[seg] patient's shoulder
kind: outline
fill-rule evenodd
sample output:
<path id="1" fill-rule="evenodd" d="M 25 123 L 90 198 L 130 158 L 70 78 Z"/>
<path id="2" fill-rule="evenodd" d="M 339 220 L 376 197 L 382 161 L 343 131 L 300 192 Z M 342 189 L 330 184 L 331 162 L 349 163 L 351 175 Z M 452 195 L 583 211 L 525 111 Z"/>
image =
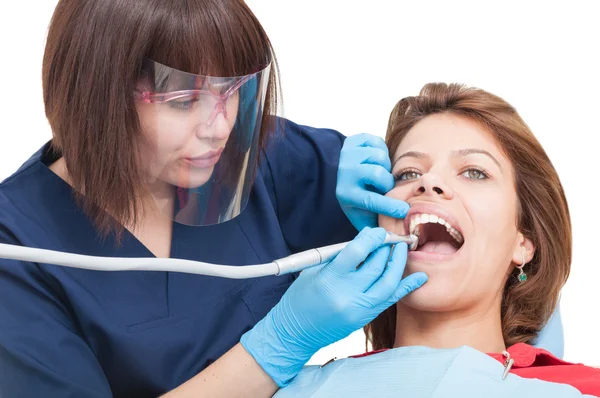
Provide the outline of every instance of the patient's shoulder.
<path id="1" fill-rule="evenodd" d="M 522 377 L 527 378 L 536 378 L 542 380 L 571 385 L 583 393 L 596 395 L 600 396 L 600 368 L 592 367 L 577 363 L 568 362 L 558 358 L 546 350 L 522 343 L 518 343 L 508 348 L 507 350 L 514 362 L 510 372 Z M 507 359 L 500 354 L 488 354 L 502 363 Z"/>

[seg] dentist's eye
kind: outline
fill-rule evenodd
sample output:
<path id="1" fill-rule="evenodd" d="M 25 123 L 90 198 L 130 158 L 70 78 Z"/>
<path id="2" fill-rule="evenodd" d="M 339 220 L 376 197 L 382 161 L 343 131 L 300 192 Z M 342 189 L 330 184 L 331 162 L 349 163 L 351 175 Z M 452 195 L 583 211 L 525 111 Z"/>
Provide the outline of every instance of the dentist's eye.
<path id="1" fill-rule="evenodd" d="M 186 96 L 174 100 L 168 101 L 167 104 L 170 108 L 178 110 L 191 110 L 194 106 L 201 99 L 197 96 Z"/>
<path id="2" fill-rule="evenodd" d="M 395 182 L 396 181 L 402 181 L 413 180 L 418 179 L 421 175 L 419 172 L 413 169 L 409 169 L 407 170 L 402 170 L 394 175 Z"/>
<path id="3" fill-rule="evenodd" d="M 461 174 L 461 175 L 469 179 L 478 180 L 487 179 L 490 177 L 489 176 L 485 171 L 478 168 L 470 168 L 466 170 Z"/>

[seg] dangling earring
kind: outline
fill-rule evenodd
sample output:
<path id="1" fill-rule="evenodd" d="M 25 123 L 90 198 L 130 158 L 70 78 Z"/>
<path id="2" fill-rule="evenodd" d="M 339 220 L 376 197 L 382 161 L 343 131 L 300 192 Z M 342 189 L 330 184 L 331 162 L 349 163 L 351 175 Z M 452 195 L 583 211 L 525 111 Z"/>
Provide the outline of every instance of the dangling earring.
<path id="1" fill-rule="evenodd" d="M 525 249 L 523 249 L 522 254 L 522 264 L 519 266 L 517 266 L 520 272 L 518 276 L 519 281 L 522 283 L 526 281 L 527 279 L 527 275 L 524 273 L 523 268 L 526 264 L 525 259 Z"/>

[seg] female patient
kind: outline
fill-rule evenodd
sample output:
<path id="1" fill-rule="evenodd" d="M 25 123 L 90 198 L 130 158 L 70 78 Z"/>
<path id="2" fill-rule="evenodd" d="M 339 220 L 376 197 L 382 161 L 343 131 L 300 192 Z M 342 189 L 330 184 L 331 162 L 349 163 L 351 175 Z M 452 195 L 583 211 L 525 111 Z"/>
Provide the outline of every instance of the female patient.
<path id="1" fill-rule="evenodd" d="M 408 253 L 407 274 L 419 271 L 427 273 L 430 280 L 420 289 L 410 294 L 376 318 L 365 330 L 376 352 L 335 362 L 322 367 L 306 368 L 288 388 L 281 390 L 278 396 L 326 396 L 332 393 L 349 396 L 379 393 L 388 396 L 431 396 L 436 394 L 461 393 L 463 397 L 485 393 L 518 396 L 532 390 L 539 396 L 577 396 L 588 394 L 600 395 L 600 370 L 559 360 L 548 352 L 531 346 L 557 304 L 559 293 L 569 274 L 571 259 L 571 226 L 568 207 L 557 173 L 543 149 L 514 108 L 500 98 L 484 91 L 459 85 L 427 84 L 418 96 L 401 99 L 392 112 L 386 137 L 397 185 L 387 195 L 410 203 L 411 208 L 405 219 L 379 218 L 380 226 L 400 234 L 419 234 L 419 249 Z M 394 250 L 408 250 L 398 244 Z"/>

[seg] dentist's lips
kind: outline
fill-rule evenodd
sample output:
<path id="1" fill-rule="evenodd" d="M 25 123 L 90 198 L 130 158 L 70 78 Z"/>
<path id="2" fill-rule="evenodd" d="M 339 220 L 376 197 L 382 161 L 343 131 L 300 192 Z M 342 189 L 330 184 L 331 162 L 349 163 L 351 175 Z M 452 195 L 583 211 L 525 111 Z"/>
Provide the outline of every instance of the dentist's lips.
<path id="1" fill-rule="evenodd" d="M 210 151 L 200 156 L 194 157 L 186 157 L 185 161 L 195 167 L 202 168 L 208 168 L 214 166 L 219 160 L 224 148 L 219 149 Z"/>

